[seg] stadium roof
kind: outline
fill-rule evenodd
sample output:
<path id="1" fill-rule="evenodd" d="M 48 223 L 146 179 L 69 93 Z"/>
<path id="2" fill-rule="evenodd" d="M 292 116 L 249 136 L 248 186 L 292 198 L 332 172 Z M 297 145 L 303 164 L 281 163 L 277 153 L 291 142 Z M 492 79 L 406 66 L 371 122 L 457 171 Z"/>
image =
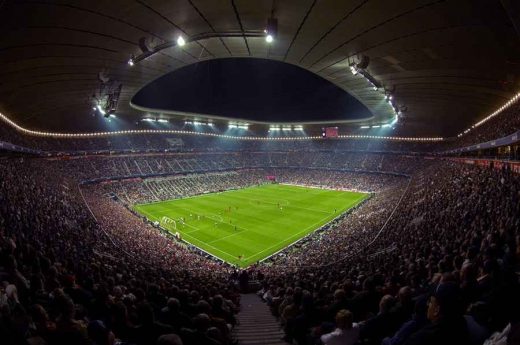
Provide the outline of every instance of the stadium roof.
<path id="1" fill-rule="evenodd" d="M 334 84 L 316 74 L 293 65 L 270 59 L 246 58 L 225 58 L 208 60 L 180 68 L 161 77 L 146 85 L 131 100 L 132 107 L 164 115 L 182 112 L 191 114 L 194 120 L 213 119 L 220 118 L 226 121 L 267 124 L 326 124 L 341 124 L 363 120 L 370 121 L 372 116 L 369 110 L 358 100 Z"/>
<path id="2" fill-rule="evenodd" d="M 168 72 L 202 60 L 230 57 L 253 57 L 275 59 L 300 66 L 333 82 L 363 103 L 379 121 L 389 119 L 393 110 L 384 99 L 384 92 L 374 90 L 365 78 L 352 74 L 348 66 L 366 56 L 370 59 L 366 72 L 393 94 L 396 105 L 405 110 L 405 125 L 420 135 L 451 136 L 490 113 L 514 95 L 520 87 L 518 74 L 520 70 L 519 3 L 511 0 L 494 1 L 476 0 L 325 1 L 309 0 L 274 1 L 224 0 L 193 0 L 171 1 L 164 0 L 64 1 L 0 1 L 0 110 L 24 127 L 51 130 L 87 128 L 92 121 L 92 95 L 99 87 L 99 77 L 108 77 L 121 82 L 123 86 L 116 114 L 132 120 L 141 118 L 144 113 L 130 106 L 130 100 L 143 86 Z M 138 43 L 143 37 L 148 48 L 177 40 L 180 35 L 188 40 L 186 46 L 163 49 L 130 67 L 127 63 L 131 56 L 138 56 L 143 52 Z M 268 45 L 263 37 L 249 37 L 243 33 L 264 31 L 269 18 L 276 18 L 278 23 L 275 41 Z M 189 39 L 197 36 L 202 38 L 192 43 Z"/>

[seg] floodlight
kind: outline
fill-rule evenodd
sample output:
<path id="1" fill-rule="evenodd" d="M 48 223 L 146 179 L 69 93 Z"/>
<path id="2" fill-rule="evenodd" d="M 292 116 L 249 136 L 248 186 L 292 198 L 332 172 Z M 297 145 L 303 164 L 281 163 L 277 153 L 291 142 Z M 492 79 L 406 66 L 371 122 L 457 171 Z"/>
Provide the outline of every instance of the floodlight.
<path id="1" fill-rule="evenodd" d="M 268 18 L 267 27 L 264 31 L 266 34 L 265 38 L 267 43 L 269 43 L 273 42 L 275 37 L 277 36 L 278 28 L 278 23 L 276 18 Z"/>
<path id="2" fill-rule="evenodd" d="M 107 114 L 105 112 L 101 107 L 102 106 L 97 105 L 97 110 L 103 115 Z"/>

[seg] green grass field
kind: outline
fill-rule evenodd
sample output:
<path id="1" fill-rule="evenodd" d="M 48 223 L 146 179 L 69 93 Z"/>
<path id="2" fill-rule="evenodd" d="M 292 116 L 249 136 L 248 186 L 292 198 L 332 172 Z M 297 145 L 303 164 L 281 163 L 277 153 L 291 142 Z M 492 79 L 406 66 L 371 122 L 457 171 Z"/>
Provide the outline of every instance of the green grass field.
<path id="1" fill-rule="evenodd" d="M 242 267 L 246 267 L 277 252 L 325 224 L 362 201 L 369 195 L 365 193 L 340 191 L 275 184 L 268 184 L 246 188 L 161 202 L 135 205 L 134 209 L 152 221 L 159 221 L 162 227 L 173 233 L 179 232 L 184 240 L 229 263 Z M 176 221 L 164 221 L 163 217 Z"/>

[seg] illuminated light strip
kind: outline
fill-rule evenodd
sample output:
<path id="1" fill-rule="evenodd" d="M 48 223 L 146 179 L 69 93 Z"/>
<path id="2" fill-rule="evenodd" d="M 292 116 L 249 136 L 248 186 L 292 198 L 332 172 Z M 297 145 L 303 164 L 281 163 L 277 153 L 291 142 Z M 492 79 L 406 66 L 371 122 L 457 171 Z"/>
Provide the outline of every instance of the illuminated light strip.
<path id="1" fill-rule="evenodd" d="M 461 137 L 462 135 L 466 134 L 476 127 L 478 127 L 488 121 L 502 112 L 518 101 L 520 98 L 520 92 L 492 113 L 486 117 L 465 130 L 457 135 L 457 137 Z"/>
<path id="2" fill-rule="evenodd" d="M 229 139 L 244 140 L 276 141 L 283 140 L 323 140 L 322 136 L 305 136 L 283 137 L 269 137 L 247 136 L 228 135 L 224 134 L 200 132 L 183 130 L 163 129 L 151 129 L 129 130 L 82 133 L 65 133 L 37 131 L 24 128 L 17 124 L 2 113 L 0 113 L 0 118 L 5 122 L 20 132 L 29 135 L 43 137 L 74 138 L 84 138 L 101 137 L 134 134 L 176 134 L 195 135 L 211 137 L 216 137 Z M 343 139 L 378 139 L 396 141 L 416 141 L 420 142 L 429 141 L 442 141 L 446 139 L 439 137 L 397 137 L 387 136 L 365 135 L 339 135 L 338 138 Z"/>
<path id="3" fill-rule="evenodd" d="M 100 107 L 102 106 L 97 105 L 97 107 L 98 111 L 102 114 L 100 115 L 104 115 L 107 113 Z"/>

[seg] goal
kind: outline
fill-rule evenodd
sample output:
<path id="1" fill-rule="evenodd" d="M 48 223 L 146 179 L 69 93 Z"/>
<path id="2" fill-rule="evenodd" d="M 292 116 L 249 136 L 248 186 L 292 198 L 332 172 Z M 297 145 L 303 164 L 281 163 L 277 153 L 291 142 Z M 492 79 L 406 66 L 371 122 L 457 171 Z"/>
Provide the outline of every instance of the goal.
<path id="1" fill-rule="evenodd" d="M 166 216 L 163 216 L 160 223 L 162 226 L 166 226 L 170 228 L 177 229 L 176 226 L 176 221 Z"/>

